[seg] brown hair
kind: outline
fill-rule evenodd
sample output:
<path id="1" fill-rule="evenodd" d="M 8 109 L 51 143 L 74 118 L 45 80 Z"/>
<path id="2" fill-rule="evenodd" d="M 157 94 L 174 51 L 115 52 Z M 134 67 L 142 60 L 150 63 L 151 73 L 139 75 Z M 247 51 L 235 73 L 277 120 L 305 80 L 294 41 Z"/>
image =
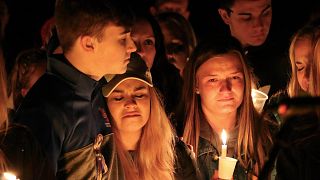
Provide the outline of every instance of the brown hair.
<path id="1" fill-rule="evenodd" d="M 238 109 L 237 116 L 237 121 L 236 123 L 239 128 L 239 131 L 237 143 L 237 156 L 240 163 L 245 168 L 249 166 L 250 159 L 255 159 L 259 167 L 261 168 L 267 153 L 263 144 L 267 141 L 272 142 L 270 133 L 267 128 L 265 123 L 262 123 L 258 114 L 254 108 L 251 96 L 251 74 L 243 58 L 239 45 L 235 45 L 227 40 L 223 42 L 215 42 L 199 46 L 195 50 L 187 64 L 184 76 L 183 101 L 184 103 L 184 115 L 185 125 L 183 137 L 185 142 L 192 145 L 197 153 L 200 133 L 200 119 L 204 119 L 199 95 L 196 92 L 196 74 L 199 67 L 209 59 L 218 55 L 231 53 L 237 55 L 241 61 L 243 70 L 245 84 L 243 101 Z"/>

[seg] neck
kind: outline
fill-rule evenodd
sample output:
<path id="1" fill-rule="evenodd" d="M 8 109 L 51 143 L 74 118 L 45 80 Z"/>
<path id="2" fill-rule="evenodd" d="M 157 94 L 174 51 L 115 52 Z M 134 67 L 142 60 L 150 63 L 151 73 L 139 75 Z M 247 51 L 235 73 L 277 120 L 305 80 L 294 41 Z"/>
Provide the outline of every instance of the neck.
<path id="1" fill-rule="evenodd" d="M 138 132 L 121 132 L 120 135 L 121 141 L 123 146 L 125 150 L 129 151 L 130 150 L 136 150 L 139 139 L 140 141 L 141 131 Z"/>
<path id="2" fill-rule="evenodd" d="M 221 133 L 223 129 L 230 132 L 235 126 L 236 122 L 236 111 L 234 112 L 222 114 L 212 113 L 205 113 L 205 117 L 212 129 L 219 134 Z"/>

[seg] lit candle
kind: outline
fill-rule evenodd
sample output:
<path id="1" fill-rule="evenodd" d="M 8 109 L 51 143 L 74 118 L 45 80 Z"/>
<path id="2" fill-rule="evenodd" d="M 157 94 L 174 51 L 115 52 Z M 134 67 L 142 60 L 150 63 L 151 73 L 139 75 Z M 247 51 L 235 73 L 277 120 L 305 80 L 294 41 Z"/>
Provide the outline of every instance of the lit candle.
<path id="1" fill-rule="evenodd" d="M 221 134 L 222 144 L 223 142 L 222 146 L 221 157 L 226 157 L 227 151 L 227 144 L 226 146 L 227 138 L 227 134 L 225 130 L 223 129 Z"/>
<path id="2" fill-rule="evenodd" d="M 13 174 L 8 172 L 4 172 L 3 175 L 3 179 L 6 180 L 16 180 L 16 176 Z"/>

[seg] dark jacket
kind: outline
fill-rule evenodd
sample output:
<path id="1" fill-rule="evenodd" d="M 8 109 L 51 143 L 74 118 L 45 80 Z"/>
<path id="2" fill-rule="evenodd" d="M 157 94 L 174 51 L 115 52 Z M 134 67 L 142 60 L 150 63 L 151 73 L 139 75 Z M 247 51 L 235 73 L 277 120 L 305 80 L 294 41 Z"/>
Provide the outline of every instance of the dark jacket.
<path id="1" fill-rule="evenodd" d="M 101 144 L 97 141 L 81 149 L 76 150 L 65 154 L 62 159 L 66 164 L 63 169 L 59 172 L 59 179 L 94 179 L 98 176 L 93 173 L 97 167 L 96 164 L 103 168 L 105 169 L 101 171 L 101 179 L 120 180 L 129 179 L 131 178 L 125 178 L 123 169 L 121 165 L 119 157 L 117 156 L 116 147 L 114 140 L 113 134 L 108 134 L 101 139 Z M 196 165 L 195 160 L 190 149 L 181 141 L 177 140 L 175 147 L 176 158 L 175 165 L 175 171 L 174 175 L 176 180 L 199 180 L 199 173 Z M 97 160 L 97 156 L 101 157 L 101 161 Z M 94 147 L 99 146 L 99 151 Z M 101 153 L 102 156 L 98 154 Z"/>
<path id="2" fill-rule="evenodd" d="M 8 129 L 0 131 L 0 150 L 3 152 L 6 159 L 7 171 L 11 172 L 18 178 L 22 180 L 32 180 L 53 179 L 53 173 L 49 167 L 48 169 L 48 162 L 39 144 L 36 140 L 32 134 L 26 127 L 18 125 L 10 125 Z"/>
<path id="3" fill-rule="evenodd" d="M 20 106 L 17 111 L 14 121 L 28 126 L 32 131 L 44 149 L 50 161 L 55 172 L 59 172 L 66 167 L 66 163 L 63 158 L 68 153 L 82 148 L 94 142 L 98 133 L 104 135 L 110 132 L 110 129 L 106 127 L 105 116 L 106 104 L 101 92 L 101 87 L 106 81 L 96 81 L 79 71 L 68 62 L 63 55 L 53 55 L 48 62 L 48 70 L 36 83 L 29 92 Z"/>
<path id="4" fill-rule="evenodd" d="M 258 82 L 258 88 L 263 86 L 270 85 L 269 97 L 280 90 L 285 89 L 289 80 L 290 74 L 290 68 L 291 68 L 288 54 L 286 53 L 287 49 L 282 48 L 275 45 L 275 43 L 271 43 L 270 41 L 266 41 L 263 45 L 256 47 L 249 47 L 244 50 L 246 60 L 248 64 L 252 69 L 254 73 L 255 77 Z"/>

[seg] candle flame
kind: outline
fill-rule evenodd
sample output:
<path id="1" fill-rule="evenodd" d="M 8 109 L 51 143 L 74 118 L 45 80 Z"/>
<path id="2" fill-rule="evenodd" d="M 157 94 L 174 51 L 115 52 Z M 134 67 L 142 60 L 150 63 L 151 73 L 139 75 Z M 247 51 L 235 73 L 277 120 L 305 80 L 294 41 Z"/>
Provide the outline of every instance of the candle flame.
<path id="1" fill-rule="evenodd" d="M 7 180 L 16 180 L 16 176 L 13 174 L 8 172 L 4 172 L 3 175 L 4 179 Z"/>
<path id="2" fill-rule="evenodd" d="M 225 130 L 223 129 L 221 134 L 221 138 L 224 146 L 225 144 L 226 146 L 227 138 L 227 134 Z"/>

